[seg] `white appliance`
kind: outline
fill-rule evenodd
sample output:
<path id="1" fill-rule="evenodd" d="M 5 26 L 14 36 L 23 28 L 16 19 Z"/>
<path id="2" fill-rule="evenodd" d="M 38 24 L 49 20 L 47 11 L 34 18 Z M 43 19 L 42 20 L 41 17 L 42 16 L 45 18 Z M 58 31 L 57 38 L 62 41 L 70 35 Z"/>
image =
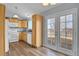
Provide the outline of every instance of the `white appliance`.
<path id="1" fill-rule="evenodd" d="M 5 20 L 5 52 L 8 52 L 9 50 L 9 43 L 11 42 L 15 42 L 19 40 L 19 33 L 16 31 L 19 29 L 15 28 L 18 26 L 18 23 L 12 23 L 7 20 Z"/>
<path id="2" fill-rule="evenodd" d="M 14 42 L 19 41 L 19 36 L 18 38 L 19 35 L 17 27 L 18 27 L 18 23 L 13 23 L 9 22 L 8 27 L 9 27 L 8 32 L 8 36 L 9 42 Z"/>
<path id="3" fill-rule="evenodd" d="M 27 35 L 27 43 L 31 45 L 32 43 L 32 33 L 29 32 Z"/>
<path id="4" fill-rule="evenodd" d="M 28 25 L 27 36 L 27 43 L 31 45 L 32 44 L 32 20 L 28 20 Z M 31 31 L 29 31 L 30 29 Z"/>

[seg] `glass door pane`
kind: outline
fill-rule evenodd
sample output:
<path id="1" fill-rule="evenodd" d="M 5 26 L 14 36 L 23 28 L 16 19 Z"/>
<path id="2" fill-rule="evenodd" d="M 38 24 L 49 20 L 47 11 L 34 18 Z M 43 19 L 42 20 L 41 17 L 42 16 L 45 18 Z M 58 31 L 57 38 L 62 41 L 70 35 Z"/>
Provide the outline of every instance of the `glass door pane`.
<path id="1" fill-rule="evenodd" d="M 65 35 L 65 16 L 61 16 L 60 19 L 60 45 L 62 48 L 66 48 L 66 44 Z"/>
<path id="2" fill-rule="evenodd" d="M 72 18 L 72 14 L 68 15 L 66 17 L 66 41 L 67 49 L 70 49 L 71 51 L 72 47 L 72 38 L 73 32 L 72 34 L 73 30 L 72 32 L 73 29 L 73 25 L 72 27 L 73 23 Z"/>
<path id="3" fill-rule="evenodd" d="M 69 15 L 63 16 L 60 17 L 60 45 L 63 49 L 64 48 L 71 50 L 72 48 L 72 38 L 73 32 L 72 34 L 73 30 L 72 32 L 73 28 L 72 24 L 73 24 L 72 18 L 72 14 Z"/>
<path id="4" fill-rule="evenodd" d="M 49 45 L 55 45 L 55 18 L 50 18 L 52 19 L 48 19 L 48 41 L 47 41 Z"/>

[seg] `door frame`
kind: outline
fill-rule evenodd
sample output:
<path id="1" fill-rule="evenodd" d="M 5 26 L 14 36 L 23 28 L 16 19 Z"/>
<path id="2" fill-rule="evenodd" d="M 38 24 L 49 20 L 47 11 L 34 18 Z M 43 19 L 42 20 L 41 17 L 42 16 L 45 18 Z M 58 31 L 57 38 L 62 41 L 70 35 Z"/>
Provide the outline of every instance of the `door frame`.
<path id="1" fill-rule="evenodd" d="M 57 51 L 65 53 L 63 54 L 72 55 L 77 55 L 77 8 L 72 8 L 72 9 L 61 11 L 63 12 L 59 12 L 51 15 L 46 16 L 43 22 L 44 22 L 44 23 L 43 27 L 44 25 L 43 32 L 44 30 L 43 36 L 44 34 L 43 40 L 44 38 L 43 42 L 43 46 L 56 50 Z M 73 37 L 72 50 L 63 49 L 59 47 L 60 42 L 59 44 L 59 42 L 60 38 L 59 40 L 60 33 L 59 32 L 59 28 L 58 24 L 59 24 L 59 20 L 57 20 L 57 19 L 61 19 L 59 17 L 63 15 L 68 15 L 69 14 L 73 14 L 73 19 L 76 19 L 72 21 L 74 22 L 73 23 L 74 31 L 73 29 L 74 32 Z M 57 41 L 56 44 L 57 44 L 56 47 L 54 47 L 50 48 L 52 47 L 46 44 L 48 43 L 46 41 L 48 37 L 47 30 L 47 20 L 50 18 L 54 18 L 52 17 L 56 17 L 56 20 L 58 23 L 57 26 L 58 26 L 58 34 L 57 38 L 59 38 L 55 40 Z"/>

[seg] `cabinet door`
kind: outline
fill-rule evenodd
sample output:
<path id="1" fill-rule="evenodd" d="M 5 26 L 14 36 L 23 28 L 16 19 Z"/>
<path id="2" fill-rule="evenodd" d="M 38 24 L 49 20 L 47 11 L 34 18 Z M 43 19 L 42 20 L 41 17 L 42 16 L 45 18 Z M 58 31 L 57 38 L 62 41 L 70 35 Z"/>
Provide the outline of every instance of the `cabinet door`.
<path id="1" fill-rule="evenodd" d="M 43 22 L 42 24 L 43 16 L 39 15 L 33 15 L 32 18 L 32 45 L 35 47 L 41 47 L 42 45 L 42 34 L 43 34 L 42 30 Z"/>
<path id="2" fill-rule="evenodd" d="M 36 15 L 36 47 L 41 47 L 42 45 L 42 23 L 43 17 L 38 15 L 37 17 Z"/>
<path id="3" fill-rule="evenodd" d="M 25 32 L 20 32 L 19 35 L 19 40 L 25 41 L 26 43 L 27 37 L 27 33 Z"/>
<path id="4" fill-rule="evenodd" d="M 18 26 L 23 28 L 27 28 L 28 24 L 27 26 L 27 21 L 25 20 L 19 20 L 18 22 Z"/>

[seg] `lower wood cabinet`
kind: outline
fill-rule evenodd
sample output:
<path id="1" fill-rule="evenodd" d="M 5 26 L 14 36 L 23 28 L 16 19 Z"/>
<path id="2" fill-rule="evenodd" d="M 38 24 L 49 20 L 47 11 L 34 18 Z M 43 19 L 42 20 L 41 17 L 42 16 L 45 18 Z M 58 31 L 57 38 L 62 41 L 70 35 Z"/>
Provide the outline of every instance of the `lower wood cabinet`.
<path id="1" fill-rule="evenodd" d="M 20 32 L 19 35 L 19 40 L 26 42 L 27 40 L 27 33 L 25 32 Z"/>

